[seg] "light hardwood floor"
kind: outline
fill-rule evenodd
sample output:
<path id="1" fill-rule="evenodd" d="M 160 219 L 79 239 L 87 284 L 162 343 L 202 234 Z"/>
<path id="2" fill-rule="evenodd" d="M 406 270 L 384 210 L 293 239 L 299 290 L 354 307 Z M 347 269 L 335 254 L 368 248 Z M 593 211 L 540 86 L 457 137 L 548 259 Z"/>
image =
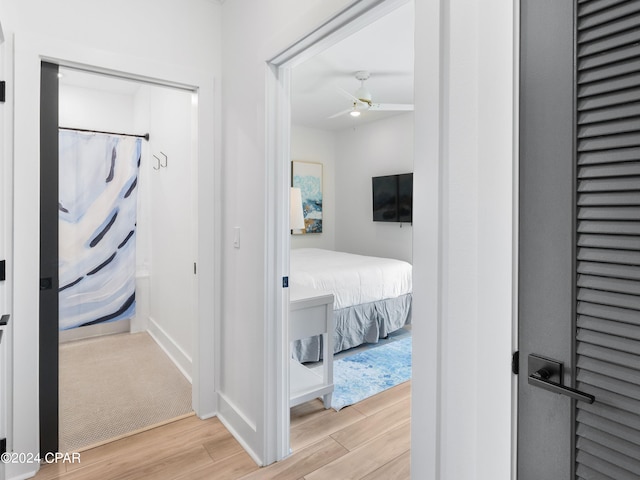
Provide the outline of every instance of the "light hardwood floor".
<path id="1" fill-rule="evenodd" d="M 410 382 L 406 382 L 338 412 L 324 409 L 320 400 L 305 403 L 291 409 L 291 443 L 293 454 L 285 460 L 260 469 L 216 417 L 205 421 L 192 416 L 88 450 L 81 452 L 80 463 L 60 463 L 43 466 L 35 480 L 127 480 L 142 479 L 165 480 L 173 479 L 188 480 L 210 479 L 219 480 L 323 480 L 365 479 L 370 480 L 401 480 L 410 478 Z"/>

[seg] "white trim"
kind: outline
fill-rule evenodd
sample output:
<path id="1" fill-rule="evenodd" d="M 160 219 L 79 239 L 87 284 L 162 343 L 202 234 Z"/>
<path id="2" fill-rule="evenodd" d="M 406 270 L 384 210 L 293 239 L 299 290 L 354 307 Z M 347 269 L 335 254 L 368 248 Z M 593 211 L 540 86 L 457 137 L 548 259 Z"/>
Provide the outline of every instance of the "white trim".
<path id="1" fill-rule="evenodd" d="M 0 23 L 0 79 L 6 80 L 6 96 L 5 103 L 0 106 L 0 188 L 3 192 L 3 198 L 0 202 L 0 258 L 6 259 L 6 281 L 0 283 L 0 303 L 2 309 L 0 315 L 10 313 L 11 317 L 8 325 L 2 328 L 3 332 L 0 347 L 0 437 L 7 438 L 7 451 L 11 451 L 12 445 L 11 435 L 13 422 L 12 415 L 13 399 L 11 393 L 13 381 L 12 369 L 13 365 L 12 355 L 13 333 L 12 288 L 13 271 L 12 264 L 12 197 L 13 188 L 12 155 L 13 142 L 12 131 L 13 101 L 12 68 L 13 60 L 11 35 L 6 42 Z M 3 463 L 0 467 L 0 478 L 4 479 L 6 471 L 12 470 Z"/>
<path id="2" fill-rule="evenodd" d="M 355 0 L 351 5 L 287 48 L 267 62 L 266 83 L 266 149 L 267 181 L 265 208 L 266 230 L 265 287 L 265 304 L 266 308 L 264 377 L 265 397 L 264 408 L 265 420 L 265 464 L 282 459 L 290 454 L 289 393 L 288 291 L 279 284 L 281 277 L 288 276 L 290 239 L 288 232 L 288 219 L 290 172 L 290 72 L 292 68 L 361 29 L 407 2 L 409 0 Z"/>
<path id="3" fill-rule="evenodd" d="M 513 229 L 512 258 L 512 352 L 519 351 L 519 322 L 518 309 L 519 297 L 518 293 L 519 289 L 518 277 L 519 273 L 519 152 L 520 145 L 519 140 L 519 119 L 520 111 L 519 107 L 520 87 L 520 2 L 514 2 L 513 23 L 514 27 L 513 34 L 513 117 L 513 174 L 512 187 L 513 193 L 512 202 L 513 208 L 512 225 Z M 517 480 L 518 432 L 518 375 L 512 375 L 511 422 L 511 480 Z"/>
<path id="4" fill-rule="evenodd" d="M 244 439 L 249 438 L 256 435 L 257 431 L 257 427 L 256 423 L 243 414 L 241 409 L 229 399 L 222 392 L 218 392 L 218 410 L 217 417 L 225 427 L 240 444 L 250 456 L 260 467 L 269 464 L 260 457 L 252 448 Z"/>
<path id="5" fill-rule="evenodd" d="M 152 317 L 149 317 L 148 332 L 153 339 L 160 347 L 190 383 L 193 383 L 191 374 L 193 366 L 191 357 L 172 339 Z"/>
<path id="6" fill-rule="evenodd" d="M 196 310 L 197 323 L 193 367 L 194 410 L 202 419 L 215 413 L 217 406 L 214 388 L 214 340 L 214 325 L 218 320 L 220 284 L 215 281 L 216 261 L 219 257 L 219 233 L 210 217 L 210 206 L 215 205 L 220 193 L 217 187 L 220 158 L 216 143 L 219 134 L 214 125 L 216 99 L 220 93 L 214 91 L 213 73 L 148 61 L 143 58 L 112 53 L 93 49 L 83 45 L 33 34 L 24 35 L 15 40 L 15 104 L 20 108 L 14 108 L 14 212 L 14 304 L 14 313 L 17 320 L 14 325 L 14 375 L 22 379 L 14 385 L 14 450 L 22 452 L 37 452 L 39 440 L 38 409 L 38 303 L 38 299 L 39 205 L 39 138 L 33 133 L 39 122 L 39 98 L 34 98 L 34 93 L 39 91 L 41 59 L 68 66 L 74 66 L 167 84 L 171 86 L 188 86 L 198 94 L 198 148 L 196 153 L 198 161 L 198 205 L 202 205 L 197 214 L 199 226 L 197 233 L 199 247 L 196 258 L 199 268 L 197 279 L 198 302 Z"/>
<path id="7" fill-rule="evenodd" d="M 251 434 L 255 435 L 257 430 L 255 424 L 242 414 L 240 409 L 227 399 L 227 397 L 220 393 L 219 396 L 219 410 L 217 417 L 225 427 L 240 444 L 258 466 L 263 466 L 267 464 L 261 461 L 260 457 L 250 446 L 244 439 Z M 253 424 L 253 432 L 244 431 L 240 432 L 233 425 L 245 425 L 250 428 Z M 231 423 L 226 417 L 235 417 Z"/>
<path id="8" fill-rule="evenodd" d="M 269 60 L 268 64 L 277 67 L 293 67 L 312 57 L 356 32 L 404 4 L 410 0 L 355 0 L 352 4 L 332 17 L 317 28 Z"/>
<path id="9" fill-rule="evenodd" d="M 265 309 L 267 313 L 264 334 L 265 342 L 264 383 L 265 401 L 263 405 L 263 416 L 265 420 L 263 444 L 265 451 L 263 456 L 265 465 L 289 456 L 289 368 L 288 316 L 289 290 L 282 285 L 282 278 L 289 275 L 289 256 L 290 240 L 288 226 L 290 172 L 288 167 L 290 155 L 290 69 L 267 65 L 265 74 L 266 94 L 267 181 L 266 190 L 265 215 L 267 227 L 265 265 Z M 275 231 L 270 233 L 271 227 L 275 227 Z"/>

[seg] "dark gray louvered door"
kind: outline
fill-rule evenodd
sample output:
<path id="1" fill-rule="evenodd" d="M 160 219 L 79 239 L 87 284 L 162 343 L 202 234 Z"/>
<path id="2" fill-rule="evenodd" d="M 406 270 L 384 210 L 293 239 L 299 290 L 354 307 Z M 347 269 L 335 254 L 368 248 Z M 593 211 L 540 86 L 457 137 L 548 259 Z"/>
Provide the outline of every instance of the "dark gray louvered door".
<path id="1" fill-rule="evenodd" d="M 518 480 L 605 479 L 640 479 L 640 0 L 521 0 L 521 43 L 519 297 Z M 596 397 L 594 402 L 578 401 L 536 387 L 529 382 L 531 353 L 562 362 L 564 370 L 560 383 Z"/>
<path id="2" fill-rule="evenodd" d="M 577 270 L 578 274 L 577 305 L 577 387 L 596 396 L 597 401 L 590 405 L 582 402 L 576 403 L 576 478 L 640 479 L 640 1 L 592 0 L 579 2 L 577 10 L 577 173 Z"/>

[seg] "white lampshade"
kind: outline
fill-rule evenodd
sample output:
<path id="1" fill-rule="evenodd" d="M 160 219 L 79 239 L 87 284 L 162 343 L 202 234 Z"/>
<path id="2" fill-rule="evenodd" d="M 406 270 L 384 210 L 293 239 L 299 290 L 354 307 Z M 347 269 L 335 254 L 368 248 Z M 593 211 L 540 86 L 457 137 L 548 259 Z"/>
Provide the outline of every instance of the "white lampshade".
<path id="1" fill-rule="evenodd" d="M 290 219 L 289 228 L 292 230 L 300 230 L 305 231 L 305 227 L 301 194 L 301 189 L 296 187 L 291 187 L 290 192 Z"/>

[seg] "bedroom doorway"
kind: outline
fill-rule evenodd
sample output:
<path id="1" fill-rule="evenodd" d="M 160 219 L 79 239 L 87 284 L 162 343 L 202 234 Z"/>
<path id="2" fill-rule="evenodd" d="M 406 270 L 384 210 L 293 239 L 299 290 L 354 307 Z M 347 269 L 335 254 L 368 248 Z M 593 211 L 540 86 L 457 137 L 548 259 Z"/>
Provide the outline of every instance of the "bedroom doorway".
<path id="1" fill-rule="evenodd" d="M 374 223 L 372 219 L 372 177 L 411 173 L 413 169 L 413 130 L 411 96 L 384 99 L 386 86 L 394 82 L 409 83 L 407 90 L 412 92 L 413 56 L 409 54 L 408 68 L 371 62 L 371 70 L 364 72 L 355 52 L 344 48 L 345 42 L 358 42 L 358 37 L 365 38 L 367 34 L 390 38 L 389 32 L 372 34 L 366 31 L 378 21 L 383 24 L 403 15 L 409 18 L 410 26 L 407 30 L 411 53 L 413 44 L 413 2 L 391 0 L 379 2 L 362 2 L 331 25 L 337 38 L 301 42 L 271 61 L 277 78 L 276 93 L 290 109 L 292 125 L 278 118 L 278 141 L 291 146 L 291 155 L 286 155 L 286 165 L 277 165 L 278 188 L 288 193 L 281 212 L 284 231 L 288 230 L 289 196 L 289 189 L 297 162 L 320 165 L 322 188 L 322 232 L 282 237 L 282 259 L 276 259 L 272 267 L 277 272 L 280 261 L 283 273 L 295 283 L 294 260 L 290 258 L 290 249 L 301 250 L 308 248 L 345 251 L 375 257 L 396 258 L 410 264 L 412 259 L 412 222 L 396 222 Z M 353 153 L 360 147 L 363 155 L 379 153 L 384 156 L 385 149 L 373 140 L 384 138 L 409 147 L 397 165 L 378 157 L 373 168 L 354 176 L 363 165 L 355 163 L 349 166 L 352 170 L 338 173 L 336 145 L 354 145 Z M 365 86 L 369 89 L 377 88 L 379 101 L 404 106 L 393 112 L 375 111 L 375 99 L 370 112 L 359 112 L 364 120 L 370 114 L 381 114 L 377 121 L 356 123 L 350 111 L 354 96 L 348 92 Z M 333 111 L 318 113 L 315 125 L 308 117 L 296 124 L 297 114 L 304 113 L 297 101 L 322 89 L 338 100 L 339 108 L 331 107 Z M 280 412 L 284 432 L 279 448 L 288 452 L 290 427 L 288 402 L 282 402 Z M 278 388 L 284 398 L 288 395 L 288 369 L 283 365 L 284 375 Z M 332 47 L 342 54 L 342 64 L 332 66 L 328 56 Z M 340 207 L 340 200 L 351 207 L 357 203 L 361 209 L 358 216 L 349 218 L 346 208 Z M 279 329 L 288 324 L 288 312 L 283 307 L 275 316 L 283 319 Z M 284 289 L 283 305 L 288 305 L 289 292 Z M 288 350 L 285 334 L 282 345 Z M 411 335 L 409 326 L 405 331 L 409 339 Z M 386 157 L 394 155 L 387 149 Z"/>
<path id="2" fill-rule="evenodd" d="M 57 304 L 41 309 L 41 371 L 48 369 L 40 386 L 42 394 L 53 401 L 42 404 L 41 451 L 78 451 L 193 413 L 192 372 L 193 344 L 196 337 L 196 303 L 184 299 L 194 299 L 197 284 L 193 271 L 195 220 L 185 212 L 195 212 L 196 190 L 193 184 L 193 91 L 158 85 L 48 63 L 43 65 L 42 106 L 52 115 L 42 115 L 43 147 L 43 174 L 60 182 L 41 181 L 43 238 L 57 238 L 59 243 L 40 255 L 44 265 L 50 265 L 51 289 L 41 282 L 41 295 Z"/>

